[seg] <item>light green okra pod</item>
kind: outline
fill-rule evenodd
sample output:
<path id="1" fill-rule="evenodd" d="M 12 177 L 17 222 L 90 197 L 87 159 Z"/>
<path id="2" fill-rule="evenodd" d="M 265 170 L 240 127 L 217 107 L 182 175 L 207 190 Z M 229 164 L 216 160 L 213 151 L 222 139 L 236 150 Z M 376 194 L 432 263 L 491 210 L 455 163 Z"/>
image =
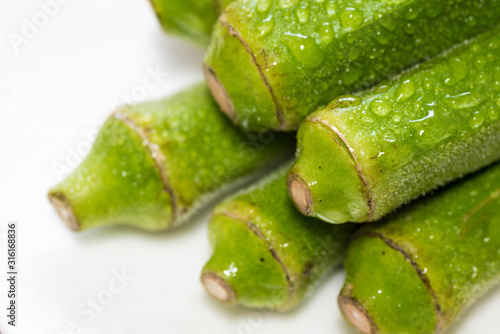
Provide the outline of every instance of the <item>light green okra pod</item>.
<path id="1" fill-rule="evenodd" d="M 437 54 L 497 24 L 500 13 L 500 2 L 496 0 L 477 1 L 473 0 L 364 0 L 323 1 L 309 0 L 240 0 L 229 5 L 218 20 L 205 60 L 205 71 L 213 93 L 222 110 L 244 129 L 258 130 L 264 128 L 287 130 L 296 128 L 302 119 L 319 106 L 326 104 L 338 96 L 364 88 L 415 63 Z"/>
<path id="2" fill-rule="evenodd" d="M 377 220 L 401 205 L 435 188 L 500 159 L 500 29 L 496 28 L 473 39 L 453 50 L 357 96 L 343 96 L 336 99 L 328 106 L 310 115 L 301 126 L 298 135 L 298 158 L 288 178 L 290 194 L 297 206 L 304 214 L 318 217 L 331 223 L 358 222 L 368 222 Z"/>
<path id="3" fill-rule="evenodd" d="M 288 196 L 286 188 L 286 175 L 290 166 L 284 166 L 258 183 L 220 204 L 215 210 L 209 225 L 209 236 L 214 249 L 213 256 L 204 267 L 201 280 L 208 292 L 221 302 L 231 305 L 237 304 L 252 308 L 287 310 L 298 304 L 304 297 L 326 273 L 341 262 L 350 236 L 354 229 L 354 223 L 338 226 L 326 224 L 315 219 L 303 216 L 295 209 Z"/>
<path id="4" fill-rule="evenodd" d="M 63 220 L 73 229 L 78 231 L 105 225 L 124 224 L 151 231 L 162 230 L 174 227 L 182 223 L 200 207 L 217 194 L 232 189 L 257 177 L 267 169 L 286 160 L 294 148 L 293 137 L 269 132 L 245 136 L 236 129 L 218 109 L 205 84 L 199 84 L 170 98 L 126 107 L 115 112 L 104 124 L 89 155 L 75 171 L 49 192 L 49 198 Z"/>
<path id="5" fill-rule="evenodd" d="M 208 45 L 210 39 L 210 35 L 220 13 L 226 6 L 235 0 L 150 0 L 150 1 L 164 31 L 170 34 L 185 38 L 194 42 L 202 46 Z"/>
<path id="6" fill-rule="evenodd" d="M 349 248 L 345 263 L 347 275 L 345 285 L 339 297 L 339 304 L 346 319 L 361 332 L 366 334 L 385 333 L 428 334 L 441 332 L 457 320 L 464 310 L 479 297 L 500 280 L 500 164 L 495 165 L 441 190 L 435 194 L 401 210 L 380 223 L 366 225 L 355 234 Z"/>

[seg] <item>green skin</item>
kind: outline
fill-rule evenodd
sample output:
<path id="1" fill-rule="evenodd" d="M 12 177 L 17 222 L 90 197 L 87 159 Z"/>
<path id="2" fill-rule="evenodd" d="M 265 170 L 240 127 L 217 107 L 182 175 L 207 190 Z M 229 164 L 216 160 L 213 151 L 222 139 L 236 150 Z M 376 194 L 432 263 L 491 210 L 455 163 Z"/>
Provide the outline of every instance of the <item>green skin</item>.
<path id="1" fill-rule="evenodd" d="M 198 209 L 219 193 L 228 191 L 256 178 L 267 169 L 287 159 L 293 152 L 293 137 L 288 135 L 263 133 L 246 136 L 236 129 L 218 109 L 204 82 L 167 99 L 122 108 L 106 121 L 89 155 L 75 171 L 59 184 L 50 190 L 49 198 L 61 216 L 73 229 L 78 231 L 105 225 L 124 224 L 150 231 L 164 230 L 179 225 L 187 220 Z"/>
<path id="2" fill-rule="evenodd" d="M 290 173 L 288 181 L 291 195 L 298 208 L 304 213 L 332 223 L 375 221 L 407 202 L 435 188 L 500 159 L 500 36 L 500 29 L 494 29 L 445 54 L 437 57 L 431 61 L 358 96 L 343 96 L 336 99 L 328 106 L 310 115 L 301 126 L 298 133 L 298 159 Z"/>
<path id="3" fill-rule="evenodd" d="M 345 316 L 363 333 L 393 333 L 416 334 L 438 333 L 450 326 L 468 306 L 500 280 L 500 182 L 500 164 L 496 165 L 485 170 L 440 191 L 436 194 L 410 206 L 376 224 L 366 225 L 355 234 L 349 248 L 345 263 L 347 276 L 345 286 L 339 297 L 339 304 Z M 348 314 L 346 305 L 355 305 L 369 325 L 362 331 L 359 321 Z"/>
<path id="4" fill-rule="evenodd" d="M 226 6 L 235 0 L 150 0 L 150 1 L 163 29 L 168 33 L 174 35 L 187 39 L 203 47 L 209 45 L 210 35 L 220 13 Z"/>
<path id="5" fill-rule="evenodd" d="M 322 277 L 341 262 L 349 239 L 355 227 L 352 223 L 340 226 L 325 224 L 315 219 L 306 217 L 300 214 L 289 200 L 285 184 L 287 172 L 290 166 L 284 166 L 258 183 L 220 204 L 215 210 L 209 225 L 209 237 L 214 250 L 213 255 L 204 268 L 202 274 L 202 283 L 208 277 L 217 277 L 231 292 L 231 297 L 221 301 L 231 305 L 236 304 L 251 308 L 259 308 L 279 310 L 287 310 L 297 305 Z"/>
<path id="6" fill-rule="evenodd" d="M 500 13 L 500 2 L 493 0 L 480 1 L 466 0 L 364 0 L 323 1 L 309 0 L 240 0 L 228 6 L 217 22 L 205 60 L 206 73 L 214 73 L 220 87 L 210 84 L 220 107 L 245 129 L 258 130 L 264 128 L 287 130 L 295 129 L 303 118 L 320 106 L 327 104 L 335 97 L 364 88 L 415 63 L 437 54 L 495 25 Z"/>

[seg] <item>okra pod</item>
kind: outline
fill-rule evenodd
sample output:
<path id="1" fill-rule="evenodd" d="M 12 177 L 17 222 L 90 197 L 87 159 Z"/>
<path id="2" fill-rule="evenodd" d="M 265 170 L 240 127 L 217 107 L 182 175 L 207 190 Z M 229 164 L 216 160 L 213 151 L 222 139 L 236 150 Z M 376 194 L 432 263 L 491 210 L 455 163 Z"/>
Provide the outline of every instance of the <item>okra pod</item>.
<path id="1" fill-rule="evenodd" d="M 226 6 L 235 0 L 150 0 L 152 6 L 164 31 L 170 34 L 184 38 L 194 42 L 202 46 L 208 45 L 213 27 L 217 20 L 218 15 Z"/>
<path id="2" fill-rule="evenodd" d="M 209 224 L 209 236 L 214 249 L 213 255 L 203 269 L 201 279 L 207 291 L 215 298 L 223 303 L 230 305 L 237 304 L 252 308 L 287 310 L 298 304 L 304 297 L 327 272 L 341 262 L 350 236 L 355 225 L 349 224 L 338 226 L 323 223 L 313 218 L 305 217 L 298 212 L 290 201 L 286 189 L 286 175 L 290 165 L 281 168 L 263 180 L 222 203 L 216 208 Z"/>
<path id="3" fill-rule="evenodd" d="M 289 191 L 296 205 L 304 214 L 318 217 L 331 223 L 358 222 L 369 222 L 377 220 L 401 205 L 437 187 L 463 176 L 500 159 L 500 29 L 496 28 L 477 37 L 427 63 L 421 65 L 358 96 L 350 95 L 340 97 L 308 117 L 298 132 L 298 158 L 288 177 Z"/>
<path id="4" fill-rule="evenodd" d="M 418 334 L 439 333 L 455 322 L 468 306 L 500 280 L 500 164 L 496 165 L 441 190 L 434 195 L 405 208 L 380 223 L 366 225 L 353 236 L 346 258 L 345 267 L 347 273 L 345 285 L 338 299 L 340 307 L 346 319 L 363 334 L 399 333 Z"/>
<path id="5" fill-rule="evenodd" d="M 151 231 L 162 230 L 174 227 L 184 222 L 201 206 L 217 194 L 234 188 L 252 180 L 263 173 L 265 169 L 285 161 L 294 147 L 293 138 L 269 132 L 246 136 L 239 132 L 218 109 L 210 94 L 206 84 L 199 84 L 170 98 L 121 108 L 105 122 L 90 153 L 77 169 L 49 192 L 49 198 L 62 219 L 73 229 L 78 231 L 104 225 L 125 224 Z"/>
<path id="6" fill-rule="evenodd" d="M 496 25 L 500 14 L 500 3 L 495 0 L 476 1 L 472 0 L 412 0 L 390 1 L 368 0 L 321 1 L 311 0 L 240 0 L 228 6 L 217 22 L 205 60 L 205 72 L 212 91 L 222 110 L 235 122 L 246 129 L 255 130 L 266 128 L 289 130 L 296 128 L 303 118 L 320 106 L 324 106 L 339 95 L 365 88 L 409 66 L 439 53 Z"/>

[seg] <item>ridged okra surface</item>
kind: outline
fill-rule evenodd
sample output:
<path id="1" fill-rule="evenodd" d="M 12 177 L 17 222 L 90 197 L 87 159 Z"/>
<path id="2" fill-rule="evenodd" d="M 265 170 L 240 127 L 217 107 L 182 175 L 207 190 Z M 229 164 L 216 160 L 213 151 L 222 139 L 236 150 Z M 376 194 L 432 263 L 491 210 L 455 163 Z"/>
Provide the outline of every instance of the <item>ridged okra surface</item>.
<path id="1" fill-rule="evenodd" d="M 307 118 L 299 129 L 297 160 L 288 178 L 291 197 L 303 213 L 334 223 L 375 221 L 407 202 L 435 188 L 463 176 L 500 159 L 500 30 L 496 28 L 432 60 L 357 96 L 353 95 L 339 97 Z"/>
<path id="2" fill-rule="evenodd" d="M 205 70 L 213 93 L 222 109 L 238 124 L 246 129 L 257 130 L 264 128 L 287 130 L 295 129 L 303 118 L 320 106 L 325 105 L 338 96 L 367 87 L 409 66 L 439 53 L 496 25 L 500 14 L 500 2 L 496 0 L 386 0 L 341 0 L 240 0 L 228 6 L 217 22 L 205 60 Z"/>
<path id="3" fill-rule="evenodd" d="M 428 334 L 441 332 L 455 322 L 468 306 L 500 280 L 500 165 L 496 165 L 459 181 L 429 197 L 407 207 L 379 223 L 367 225 L 356 233 L 349 247 L 345 265 L 347 275 L 345 285 L 339 297 L 339 304 L 347 320 L 363 333 L 393 333 Z"/>
<path id="4" fill-rule="evenodd" d="M 152 231 L 172 228 L 184 222 L 199 208 L 216 195 L 256 178 L 268 168 L 285 161 L 294 149 L 293 137 L 269 132 L 245 135 L 236 129 L 218 109 L 205 84 L 199 84 L 176 95 L 159 101 L 124 107 L 115 112 L 104 124 L 89 155 L 76 170 L 49 192 L 49 198 L 60 215 L 70 227 L 78 231 L 104 225 L 125 224 Z"/>
<path id="5" fill-rule="evenodd" d="M 287 310 L 297 305 L 322 277 L 341 262 L 350 236 L 354 229 L 354 225 L 348 224 L 340 226 L 332 225 L 301 215 L 291 203 L 286 190 L 286 174 L 291 166 L 284 166 L 265 179 L 220 204 L 215 210 L 209 225 L 209 237 L 214 250 L 211 258 L 204 267 L 202 274 L 202 282 L 209 293 L 223 303 L 231 305 L 237 304 L 253 308 Z"/>

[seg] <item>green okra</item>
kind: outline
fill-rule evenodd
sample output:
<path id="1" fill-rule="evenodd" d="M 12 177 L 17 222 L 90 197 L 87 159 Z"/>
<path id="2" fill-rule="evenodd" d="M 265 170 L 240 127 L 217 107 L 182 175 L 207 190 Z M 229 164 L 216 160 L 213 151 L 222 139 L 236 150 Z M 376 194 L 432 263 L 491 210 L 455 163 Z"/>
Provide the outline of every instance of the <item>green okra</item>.
<path id="1" fill-rule="evenodd" d="M 168 229 L 183 223 L 201 206 L 217 194 L 232 189 L 256 178 L 266 169 L 286 160 L 294 146 L 292 137 L 268 132 L 246 136 L 236 129 L 218 109 L 210 94 L 206 84 L 199 84 L 172 97 L 158 101 L 124 107 L 115 112 L 104 124 L 89 155 L 74 172 L 49 192 L 49 198 L 63 220 L 73 229 L 78 231 L 105 225 L 124 224 L 151 231 Z"/>
<path id="2" fill-rule="evenodd" d="M 367 334 L 399 333 L 416 334 L 439 333 L 455 322 L 467 307 L 500 280 L 500 163 L 488 168 L 407 207 L 379 223 L 367 225 L 355 233 L 349 247 L 345 262 L 346 276 L 345 285 L 339 297 L 339 305 L 346 319 L 361 332 Z"/>
<path id="3" fill-rule="evenodd" d="M 500 2 L 493 0 L 476 1 L 472 0 L 393 0 L 389 1 L 371 0 L 323 0 L 240 0 L 228 6 L 217 22 L 205 60 L 205 72 L 214 96 L 224 112 L 244 129 L 258 130 L 264 128 L 286 130 L 295 129 L 303 118 L 320 106 L 329 103 L 333 98 L 371 85 L 409 66 L 441 52 L 497 24 L 500 13 Z"/>
<path id="4" fill-rule="evenodd" d="M 210 39 L 210 35 L 220 13 L 226 6 L 234 0 L 150 0 L 150 1 L 164 31 L 170 34 L 185 38 L 194 42 L 202 46 L 208 45 Z"/>
<path id="5" fill-rule="evenodd" d="M 431 190 L 500 159 L 500 29 L 495 28 L 432 60 L 357 96 L 351 95 L 339 97 L 326 107 L 317 111 L 308 117 L 301 126 L 298 133 L 298 158 L 290 173 L 288 180 L 290 194 L 297 207 L 304 213 L 332 223 L 357 222 L 369 222 L 377 220 L 401 205 Z"/>
<path id="6" fill-rule="evenodd" d="M 206 289 L 213 297 L 226 304 L 231 305 L 237 304 L 252 308 L 287 310 L 298 304 L 304 297 L 327 272 L 341 262 L 350 236 L 355 225 L 349 224 L 338 226 L 327 224 L 300 214 L 289 200 L 286 188 L 286 175 L 290 166 L 284 166 L 263 180 L 220 204 L 215 210 L 209 225 L 209 236 L 214 249 L 213 255 L 204 267 L 201 280 Z"/>

